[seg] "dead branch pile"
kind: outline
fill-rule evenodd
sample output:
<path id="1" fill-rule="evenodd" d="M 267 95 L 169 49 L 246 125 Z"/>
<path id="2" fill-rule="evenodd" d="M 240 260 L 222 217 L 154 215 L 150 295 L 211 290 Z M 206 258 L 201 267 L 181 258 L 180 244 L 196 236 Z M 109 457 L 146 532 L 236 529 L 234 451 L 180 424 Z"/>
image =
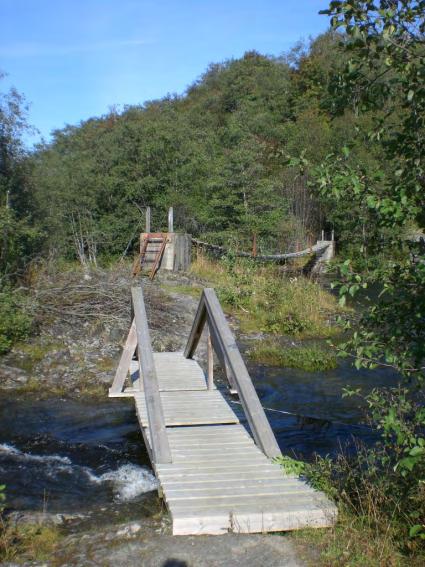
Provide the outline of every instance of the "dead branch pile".
<path id="1" fill-rule="evenodd" d="M 97 321 L 112 325 L 127 324 L 130 318 L 130 281 L 128 268 L 120 270 L 115 267 L 111 270 L 93 270 L 90 274 L 78 272 L 68 272 L 54 275 L 46 274 L 41 274 L 34 286 L 33 291 L 37 304 L 38 314 L 41 318 L 49 316 L 71 324 L 84 320 L 92 322 Z"/>

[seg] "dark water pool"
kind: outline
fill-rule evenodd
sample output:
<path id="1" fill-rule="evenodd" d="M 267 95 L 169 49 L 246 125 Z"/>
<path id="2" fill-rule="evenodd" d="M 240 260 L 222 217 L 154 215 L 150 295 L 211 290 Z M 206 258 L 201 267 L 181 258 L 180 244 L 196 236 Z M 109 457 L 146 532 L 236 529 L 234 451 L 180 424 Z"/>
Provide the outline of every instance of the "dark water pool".
<path id="1" fill-rule="evenodd" d="M 357 398 L 342 398 L 343 387 L 361 388 L 363 393 L 368 393 L 373 387 L 388 386 L 395 386 L 400 379 L 399 375 L 389 369 L 363 370 L 357 371 L 348 361 L 342 360 L 337 369 L 321 372 L 306 372 L 301 370 L 261 366 L 251 366 L 249 370 L 264 407 L 269 408 L 266 412 L 283 452 L 309 459 L 316 453 L 323 455 L 333 455 L 343 447 L 351 444 L 354 437 L 369 444 L 377 437 L 364 423 L 364 407 L 360 405 Z"/>

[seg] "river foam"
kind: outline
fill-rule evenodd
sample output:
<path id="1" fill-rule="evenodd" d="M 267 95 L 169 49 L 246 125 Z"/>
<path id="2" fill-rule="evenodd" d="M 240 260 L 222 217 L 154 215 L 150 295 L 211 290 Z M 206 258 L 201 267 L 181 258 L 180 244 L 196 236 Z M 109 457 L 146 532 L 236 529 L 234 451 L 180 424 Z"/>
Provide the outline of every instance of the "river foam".
<path id="1" fill-rule="evenodd" d="M 57 455 L 34 455 L 34 454 L 21 451 L 12 445 L 8 444 L 0 444 L 0 454 L 18 460 L 37 462 L 43 463 L 59 463 L 67 465 L 71 465 L 71 461 L 68 457 L 64 457 Z"/>
<path id="2" fill-rule="evenodd" d="M 155 490 L 158 486 L 154 475 L 147 468 L 131 463 L 124 464 L 115 470 L 110 470 L 101 474 L 97 473 L 90 467 L 74 464 L 68 457 L 57 455 L 40 455 L 21 451 L 13 445 L 5 443 L 0 445 L 0 458 L 7 460 L 24 463 L 41 468 L 44 478 L 49 477 L 54 479 L 61 478 L 65 474 L 75 478 L 75 482 L 84 482 L 84 478 L 90 483 L 99 484 L 97 485 L 111 483 L 116 499 L 123 501 L 130 501 L 145 493 Z"/>
<path id="3" fill-rule="evenodd" d="M 87 473 L 91 481 L 96 483 L 111 482 L 113 486 L 115 494 L 120 500 L 127 501 L 134 499 L 141 494 L 155 490 L 157 487 L 157 481 L 153 474 L 147 469 L 134 464 L 126 464 L 113 471 L 109 471 L 99 476 L 97 476 L 88 470 Z"/>

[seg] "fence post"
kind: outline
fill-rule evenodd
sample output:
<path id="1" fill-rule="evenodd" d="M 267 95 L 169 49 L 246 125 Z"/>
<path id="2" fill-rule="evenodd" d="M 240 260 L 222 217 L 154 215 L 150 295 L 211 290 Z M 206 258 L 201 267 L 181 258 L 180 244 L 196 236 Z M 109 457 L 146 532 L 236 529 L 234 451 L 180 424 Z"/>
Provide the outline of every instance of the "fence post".
<path id="1" fill-rule="evenodd" d="M 145 226 L 145 231 L 146 233 L 150 233 L 151 231 L 151 209 L 148 205 L 148 207 L 146 207 Z"/>
<path id="2" fill-rule="evenodd" d="M 174 232 L 173 227 L 173 207 L 170 207 L 168 213 L 168 231 L 169 233 L 173 233 Z"/>

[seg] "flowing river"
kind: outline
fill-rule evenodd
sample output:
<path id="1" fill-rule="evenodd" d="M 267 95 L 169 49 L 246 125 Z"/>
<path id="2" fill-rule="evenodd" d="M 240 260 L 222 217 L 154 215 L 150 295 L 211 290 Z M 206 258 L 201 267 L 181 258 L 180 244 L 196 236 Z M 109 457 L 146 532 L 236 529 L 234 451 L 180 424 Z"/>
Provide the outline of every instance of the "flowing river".
<path id="1" fill-rule="evenodd" d="M 89 514 L 98 516 L 135 517 L 154 515 L 161 510 L 155 492 L 156 484 L 135 415 L 132 400 L 118 399 L 74 400 L 55 398 L 36 401 L 31 397 L 17 398 L 12 394 L 2 397 L 0 404 L 0 480 L 6 485 L 8 507 L 17 510 L 29 510 Z M 397 383 L 397 375 L 389 370 L 357 371 L 343 360 L 336 370 L 310 373 L 303 371 L 262 366 L 250 366 L 250 372 L 267 415 L 284 453 L 308 459 L 315 453 L 332 455 L 355 436 L 368 443 L 374 439 L 373 432 L 362 423 L 363 413 L 355 398 L 341 398 L 343 386 L 362 387 L 365 392 L 373 387 Z M 236 398 L 230 403 L 238 404 Z"/>

